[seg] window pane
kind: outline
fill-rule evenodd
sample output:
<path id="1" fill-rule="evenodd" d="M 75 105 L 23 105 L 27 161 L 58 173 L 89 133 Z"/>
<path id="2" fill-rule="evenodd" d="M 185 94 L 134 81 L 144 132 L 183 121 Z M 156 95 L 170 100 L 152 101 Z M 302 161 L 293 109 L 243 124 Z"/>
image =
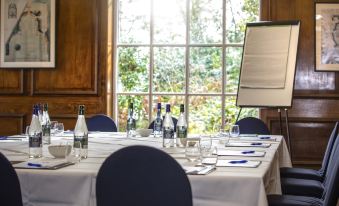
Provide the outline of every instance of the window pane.
<path id="1" fill-rule="evenodd" d="M 125 47 L 121 48 L 118 48 L 118 88 L 118 92 L 147 92 L 149 87 L 149 48 L 145 47 Z"/>
<path id="2" fill-rule="evenodd" d="M 222 0 L 191 0 L 190 17 L 190 35 L 191 43 L 222 43 Z"/>
<path id="3" fill-rule="evenodd" d="M 186 1 L 180 0 L 155 0 L 154 3 L 154 43 L 169 43 L 173 44 L 178 43 L 185 43 L 186 25 Z"/>
<path id="4" fill-rule="evenodd" d="M 118 27 L 118 43 L 149 43 L 150 27 L 150 0 L 119 0 Z"/>
<path id="5" fill-rule="evenodd" d="M 190 96 L 189 99 L 189 132 L 194 134 L 197 133 L 212 133 L 217 132 L 221 124 L 221 97 L 194 96 Z"/>
<path id="6" fill-rule="evenodd" d="M 234 124 L 236 121 L 236 119 L 240 110 L 240 108 L 238 107 L 236 107 L 236 97 L 234 96 L 230 96 L 232 97 L 226 97 L 225 104 L 226 102 L 225 114 L 226 120 L 227 118 L 231 119 L 231 124 Z M 259 110 L 256 108 L 243 108 L 240 115 L 239 119 L 241 119 L 245 117 L 259 117 Z"/>
<path id="7" fill-rule="evenodd" d="M 259 0 L 246 0 L 242 1 L 236 0 L 226 0 L 226 42 L 229 43 L 239 43 L 243 42 L 245 27 L 246 29 L 246 23 L 259 21 Z"/>
<path id="8" fill-rule="evenodd" d="M 222 87 L 222 60 L 221 62 L 222 49 L 213 47 L 204 47 L 202 48 L 192 48 L 190 54 L 190 92 L 195 93 L 221 93 Z"/>
<path id="9" fill-rule="evenodd" d="M 239 75 L 241 63 L 242 55 L 242 47 L 230 47 L 226 48 L 226 62 L 225 60 L 226 68 L 226 93 L 236 93 L 238 89 Z"/>
<path id="10" fill-rule="evenodd" d="M 171 106 L 171 113 L 173 117 L 178 118 L 178 117 L 180 113 L 180 104 L 184 104 L 185 102 L 185 97 L 183 96 L 153 96 L 153 120 L 156 116 L 157 112 L 157 103 L 160 102 L 161 102 L 162 106 L 162 115 L 165 115 L 165 112 L 166 104 L 170 104 Z"/>
<path id="11" fill-rule="evenodd" d="M 154 86 L 153 90 L 157 92 L 184 92 L 185 80 L 185 48 L 162 47 L 158 48 L 154 48 L 154 67 L 153 82 Z"/>
<path id="12" fill-rule="evenodd" d="M 148 110 L 149 112 L 149 100 L 147 96 L 135 96 L 119 95 L 118 98 L 118 122 L 119 132 L 126 131 L 126 127 L 128 114 L 128 106 L 129 102 L 133 102 L 134 110 L 134 115 L 136 119 L 137 123 L 137 128 L 148 128 L 148 123 L 149 115 Z"/>

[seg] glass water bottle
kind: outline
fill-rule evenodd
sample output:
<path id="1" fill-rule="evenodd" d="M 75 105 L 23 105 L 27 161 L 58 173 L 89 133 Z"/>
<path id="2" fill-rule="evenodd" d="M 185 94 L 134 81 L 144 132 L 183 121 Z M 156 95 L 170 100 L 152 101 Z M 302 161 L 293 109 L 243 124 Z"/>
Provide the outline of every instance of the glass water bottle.
<path id="1" fill-rule="evenodd" d="M 161 116 L 161 103 L 158 103 L 157 106 L 157 115 L 154 121 L 154 126 L 153 130 L 154 134 L 154 137 L 162 137 L 162 128 L 163 120 Z"/>
<path id="2" fill-rule="evenodd" d="M 171 115 L 170 105 L 168 103 L 166 106 L 166 112 L 163 124 L 163 147 L 165 148 L 174 147 L 174 126 L 173 121 Z"/>
<path id="3" fill-rule="evenodd" d="M 39 120 L 39 110 L 38 105 L 34 105 L 33 107 L 33 111 L 32 118 L 28 133 L 29 139 L 29 158 L 38 158 L 42 157 L 42 128 L 41 124 Z"/>
<path id="4" fill-rule="evenodd" d="M 73 146 L 75 150 L 80 150 L 80 152 L 75 152 L 75 154 L 79 154 L 81 158 L 87 158 L 88 156 L 88 131 L 85 119 L 85 107 L 84 105 L 80 105 L 79 107 L 78 116 L 76 124 L 74 131 L 74 144 Z"/>

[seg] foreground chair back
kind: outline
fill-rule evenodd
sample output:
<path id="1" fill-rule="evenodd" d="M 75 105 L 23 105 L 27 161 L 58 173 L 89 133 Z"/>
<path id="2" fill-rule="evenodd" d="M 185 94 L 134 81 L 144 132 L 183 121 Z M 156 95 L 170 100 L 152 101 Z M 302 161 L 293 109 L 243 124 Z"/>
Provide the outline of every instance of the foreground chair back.
<path id="1" fill-rule="evenodd" d="M 253 117 L 246 117 L 236 122 L 237 125 L 239 125 L 240 133 L 241 134 L 256 134 L 269 135 L 270 133 L 269 129 L 268 128 L 264 122 L 260 119 Z"/>
<path id="2" fill-rule="evenodd" d="M 18 177 L 14 169 L 11 164 L 7 159 L 1 152 L 0 155 L 0 205 L 9 206 L 22 206 L 22 199 L 19 181 Z"/>
<path id="3" fill-rule="evenodd" d="M 107 116 L 107 115 L 100 114 L 92 116 L 88 119 L 87 120 L 87 126 L 89 131 L 94 131 L 111 132 L 117 132 L 117 127 L 113 119 Z"/>
<path id="4" fill-rule="evenodd" d="M 186 174 L 182 168 L 171 156 L 160 150 L 151 147 L 143 146 L 130 146 L 122 149 L 114 153 L 106 159 L 99 171 L 96 184 L 97 206 L 109 206 L 113 205 L 118 206 L 192 206 L 192 194 L 190 184 Z"/>

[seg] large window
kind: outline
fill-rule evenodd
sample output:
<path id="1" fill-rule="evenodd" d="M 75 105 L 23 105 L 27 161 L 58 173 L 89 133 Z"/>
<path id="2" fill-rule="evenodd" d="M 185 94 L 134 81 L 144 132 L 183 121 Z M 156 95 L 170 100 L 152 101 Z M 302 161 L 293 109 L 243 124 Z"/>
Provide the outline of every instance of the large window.
<path id="1" fill-rule="evenodd" d="M 179 104 L 185 104 L 189 126 L 189 131 L 193 133 L 206 132 L 214 132 L 228 120 L 234 121 L 239 110 L 235 105 L 244 34 L 246 22 L 258 21 L 259 11 L 259 0 L 116 0 L 115 28 L 116 32 L 115 44 L 116 48 L 115 75 L 116 87 L 115 112 L 118 123 L 119 131 L 124 131 L 126 127 L 128 101 L 134 102 L 138 127 L 148 127 L 149 123 L 154 119 L 156 102 L 171 104 L 173 116 L 179 116 Z M 257 110 L 253 109 L 242 110 L 242 115 L 251 116 L 257 116 Z"/>

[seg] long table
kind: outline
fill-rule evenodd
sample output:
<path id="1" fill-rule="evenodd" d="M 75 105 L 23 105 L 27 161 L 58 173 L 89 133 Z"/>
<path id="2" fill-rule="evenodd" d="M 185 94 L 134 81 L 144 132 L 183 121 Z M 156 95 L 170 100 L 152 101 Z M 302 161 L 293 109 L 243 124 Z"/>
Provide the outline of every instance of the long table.
<path id="1" fill-rule="evenodd" d="M 105 158 L 117 150 L 124 147 L 132 145 L 146 145 L 162 149 L 172 156 L 182 165 L 186 165 L 188 161 L 185 159 L 184 149 L 180 148 L 162 148 L 162 142 L 161 138 L 146 137 L 125 138 L 125 133 L 92 133 L 89 139 L 89 154 L 87 159 L 82 160 L 77 164 L 55 170 L 27 169 L 16 169 L 19 177 L 24 205 L 29 206 L 96 206 L 96 195 L 95 186 L 97 173 Z M 235 159 L 258 160 L 262 163 L 256 168 L 226 167 L 219 167 L 212 173 L 205 175 L 188 175 L 192 189 L 194 206 L 263 206 L 267 205 L 266 194 L 281 194 L 279 167 L 291 167 L 291 161 L 283 136 L 271 136 L 277 139 L 274 141 L 261 141 L 272 144 L 267 148 L 263 148 L 251 147 L 247 148 L 233 147 L 225 147 L 216 137 L 212 144 L 217 145 L 219 150 L 245 150 L 266 151 L 265 157 L 255 157 L 223 156 L 218 159 Z M 28 159 L 28 141 L 0 141 L 0 151 L 12 161 L 23 161 Z M 58 144 L 68 142 L 72 142 L 72 136 L 67 134 L 57 137 L 52 137 L 52 144 Z M 44 156 L 48 158 L 52 158 L 45 145 L 43 151 Z M 230 142 L 247 142 L 250 140 L 238 139 L 231 139 Z"/>

